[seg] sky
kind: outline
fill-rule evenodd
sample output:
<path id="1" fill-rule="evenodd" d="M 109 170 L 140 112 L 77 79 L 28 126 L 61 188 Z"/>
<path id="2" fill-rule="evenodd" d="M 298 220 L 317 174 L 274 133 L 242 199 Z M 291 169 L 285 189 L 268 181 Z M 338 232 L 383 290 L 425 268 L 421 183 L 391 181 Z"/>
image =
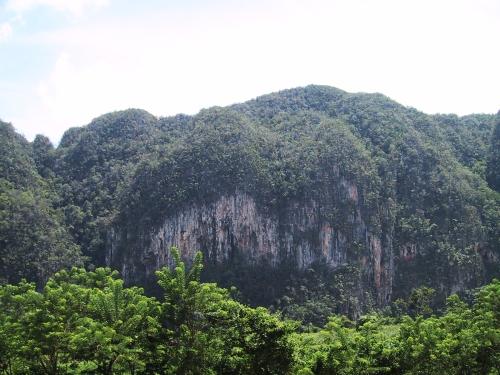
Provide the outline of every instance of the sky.
<path id="1" fill-rule="evenodd" d="M 500 108 L 500 0 L 258 0 L 248 1 L 226 0 L 0 0 L 0 119 L 11 123 L 31 141 L 36 134 L 45 134 L 56 144 L 66 129 L 87 124 L 94 118 L 108 112 L 130 108 L 142 108 L 157 116 L 167 116 L 179 113 L 194 114 L 201 109 L 216 105 L 223 106 L 284 89 L 311 84 L 329 85 L 351 92 L 380 92 L 403 104 L 428 113 L 496 113 Z"/>

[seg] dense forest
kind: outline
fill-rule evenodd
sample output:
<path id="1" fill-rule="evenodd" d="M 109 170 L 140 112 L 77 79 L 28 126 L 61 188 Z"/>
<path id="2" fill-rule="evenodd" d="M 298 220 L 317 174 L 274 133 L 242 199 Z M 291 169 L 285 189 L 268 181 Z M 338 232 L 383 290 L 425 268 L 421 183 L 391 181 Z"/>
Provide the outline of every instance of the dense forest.
<path id="1" fill-rule="evenodd" d="M 158 118 L 142 110 L 134 109 L 101 115 L 86 126 L 67 130 L 56 148 L 43 134 L 29 142 L 9 124 L 0 121 L 0 369 L 5 373 L 78 373 L 385 374 L 495 374 L 499 361 L 500 259 L 500 114 L 452 115 L 429 115 L 401 105 L 380 94 L 352 94 L 328 86 L 309 86 L 270 94 L 233 106 L 204 109 L 197 114 Z"/>
<path id="2" fill-rule="evenodd" d="M 146 296 L 141 288 L 133 287 L 126 288 L 115 272 L 101 267 L 90 273 L 78 268 L 56 273 L 39 292 L 34 284 L 25 282 L 0 287 L 0 372 L 7 374 L 39 373 L 44 374 L 154 374 L 440 374 L 497 374 L 500 367 L 500 282 L 496 280 L 478 291 L 469 306 L 456 295 L 448 297 L 445 309 L 440 316 L 433 315 L 429 303 L 429 289 L 416 291 L 407 301 L 396 304 L 393 315 L 371 313 L 355 323 L 342 316 L 332 316 L 322 329 L 299 330 L 298 322 L 285 320 L 261 307 L 250 308 L 233 299 L 230 291 L 209 283 L 201 283 L 202 256 L 200 252 L 189 271 L 174 250 L 175 268 L 158 270 L 157 279 L 163 293 L 159 299 Z"/>

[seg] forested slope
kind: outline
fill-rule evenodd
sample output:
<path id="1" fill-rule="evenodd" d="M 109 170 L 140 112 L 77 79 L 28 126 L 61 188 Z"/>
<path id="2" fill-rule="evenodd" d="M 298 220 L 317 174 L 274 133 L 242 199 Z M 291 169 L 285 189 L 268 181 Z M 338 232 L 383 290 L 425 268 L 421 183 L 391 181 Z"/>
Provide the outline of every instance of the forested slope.
<path id="1" fill-rule="evenodd" d="M 465 291 L 478 287 L 499 274 L 500 238 L 499 226 L 498 157 L 499 115 L 429 115 L 401 105 L 380 94 L 352 94 L 327 86 L 308 86 L 267 95 L 230 107 L 205 109 L 196 115 L 157 118 L 141 110 L 129 110 L 103 115 L 85 127 L 69 129 L 56 149 L 41 135 L 31 145 L 14 132 L 10 125 L 2 123 L 2 193 L 1 264 L 5 281 L 17 281 L 21 276 L 42 283 L 53 270 L 85 261 L 88 267 L 108 265 L 119 270 L 126 282 L 154 286 L 154 271 L 171 262 L 170 246 L 178 246 L 182 257 L 190 263 L 198 249 L 205 255 L 204 279 L 238 287 L 243 301 L 271 306 L 297 319 L 322 324 L 331 313 L 345 313 L 355 317 L 375 307 L 382 308 L 421 285 L 436 289 L 436 304 L 454 291 Z M 34 231 L 18 231 L 32 223 Z M 22 225 L 6 218 L 10 216 L 22 221 Z"/>
<path id="2" fill-rule="evenodd" d="M 37 155 L 42 138 L 38 136 L 32 145 L 14 131 L 12 125 L 0 122 L 0 283 L 17 282 L 24 278 L 35 281 L 40 284 L 45 282 L 53 273 L 63 268 L 84 265 L 79 246 L 70 234 L 62 212 L 58 207 L 60 202 L 51 177 L 44 179 L 37 171 L 37 167 L 43 171 L 42 161 Z M 49 156 L 53 150 L 49 148 L 43 151 L 43 155 Z"/>

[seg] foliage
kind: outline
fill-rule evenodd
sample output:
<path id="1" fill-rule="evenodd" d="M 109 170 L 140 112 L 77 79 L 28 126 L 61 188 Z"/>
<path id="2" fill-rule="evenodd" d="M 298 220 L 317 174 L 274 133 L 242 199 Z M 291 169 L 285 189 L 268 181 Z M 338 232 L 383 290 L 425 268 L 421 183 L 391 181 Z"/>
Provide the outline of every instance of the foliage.
<path id="1" fill-rule="evenodd" d="M 147 240 L 159 227 L 164 219 L 193 204 L 207 205 L 224 195 L 247 193 L 257 202 L 259 214 L 286 219 L 294 214 L 293 208 L 308 202 L 315 202 L 320 220 L 345 237 L 346 258 L 336 270 L 335 280 L 326 273 L 317 277 L 317 284 L 301 279 L 303 275 L 291 267 L 295 259 L 285 259 L 280 270 L 242 261 L 219 265 L 223 272 L 205 272 L 203 277 L 226 286 L 235 285 L 240 289 L 243 299 L 253 305 L 263 304 L 281 309 L 289 316 L 322 326 L 331 313 L 347 313 L 353 319 L 373 306 L 391 303 L 378 295 L 372 272 L 365 263 L 372 255 L 364 230 L 378 237 L 391 256 L 382 256 L 382 265 L 393 273 L 390 299 L 407 298 L 413 288 L 424 285 L 435 290 L 435 299 L 443 305 L 446 297 L 457 288 L 473 289 L 500 275 L 500 200 L 495 177 L 498 170 L 498 115 L 428 115 L 401 105 L 380 94 L 352 94 L 330 87 L 312 85 L 275 93 L 227 107 L 206 109 L 195 115 L 157 118 L 142 110 L 132 109 L 106 114 L 95 119 L 87 126 L 68 130 L 55 149 L 46 137 L 37 136 L 31 145 L 8 124 L 0 123 L 0 283 L 18 281 L 23 277 L 42 285 L 55 270 L 85 263 L 89 269 L 105 265 L 113 238 L 113 267 L 119 267 L 121 258 L 131 259 L 136 270 L 142 269 L 140 252 L 148 245 Z M 203 248 L 206 265 L 216 262 L 210 255 L 217 252 L 211 240 L 206 239 Z M 297 234 L 297 241 L 309 241 L 317 251 L 318 232 Z M 349 200 L 349 186 L 356 187 L 356 203 Z M 280 254 L 293 254 L 295 249 L 280 248 Z M 235 257 L 239 250 L 235 244 L 230 255 Z M 133 275 L 139 280 L 147 280 L 146 275 Z"/>
<path id="2" fill-rule="evenodd" d="M 0 122 L 0 283 L 11 282 L 18 282 L 24 277 L 36 282 L 41 285 L 57 270 L 75 265 L 82 265 L 82 259 L 79 246 L 75 244 L 64 224 L 64 220 L 60 211 L 56 209 L 56 195 L 51 189 L 49 184 L 38 174 L 36 164 L 33 158 L 30 145 L 20 136 L 15 132 L 11 125 Z"/>
<path id="3" fill-rule="evenodd" d="M 57 189 L 60 197 L 60 206 L 64 211 L 67 225 L 76 241 L 81 247 L 84 254 L 90 257 L 94 265 L 104 265 L 106 235 L 111 219 L 115 213 L 118 203 L 117 198 L 138 164 L 144 159 L 155 153 L 159 143 L 165 138 L 155 127 L 157 119 L 145 111 L 131 109 L 100 116 L 85 127 L 71 129 L 66 132 L 55 152 L 54 170 Z"/>
<path id="4" fill-rule="evenodd" d="M 496 123 L 491 140 L 490 148 L 490 152 L 487 159 L 486 164 L 486 179 L 491 188 L 500 193 L 500 167 L 499 169 L 500 161 L 500 112 L 498 112 L 496 116 Z"/>
<path id="5" fill-rule="evenodd" d="M 38 373 L 43 374 L 202 374 L 431 374 L 496 374 L 500 364 L 500 281 L 496 280 L 478 291 L 473 305 L 468 305 L 455 294 L 448 298 L 446 310 L 441 316 L 431 315 L 427 317 L 418 312 L 414 318 L 406 315 L 396 318 L 376 314 L 366 315 L 355 323 L 340 315 L 332 316 L 322 330 L 301 333 L 293 322 L 286 321 L 262 308 L 251 308 L 232 299 L 227 290 L 199 281 L 202 259 L 200 252 L 189 271 L 180 259 L 177 250 L 173 248 L 173 268 L 165 268 L 158 272 L 158 281 L 164 293 L 160 299 L 145 296 L 139 287 L 124 287 L 116 272 L 101 268 L 91 272 L 75 268 L 57 273 L 47 282 L 42 291 L 36 291 L 34 284 L 22 281 L 15 285 L 0 286 L 0 374 Z M 426 296 L 431 292 L 422 288 L 415 295 Z"/>
<path id="6" fill-rule="evenodd" d="M 12 374 L 31 373 L 53 374 L 70 373 L 92 373 L 107 374 L 120 373 L 211 374 L 286 374 L 292 366 L 292 349 L 289 337 L 295 326 L 268 313 L 264 308 L 252 309 L 233 300 L 227 290 L 218 288 L 215 284 L 205 284 L 198 281 L 202 266 L 200 253 L 189 273 L 176 254 L 175 269 L 164 269 L 158 272 L 158 281 L 165 294 L 160 300 L 144 295 L 142 289 L 135 287 L 126 288 L 115 272 L 102 268 L 89 272 L 75 268 L 57 273 L 48 281 L 41 292 L 37 292 L 34 285 L 23 281 L 16 285 L 0 286 L 0 373 Z"/>
<path id="7" fill-rule="evenodd" d="M 198 253 L 193 265 L 187 274 L 184 264 L 180 259 L 177 250 L 172 250 L 175 266 L 173 270 L 165 268 L 157 272 L 159 284 L 164 292 L 161 320 L 168 330 L 167 335 L 169 341 L 176 344 L 171 357 L 175 359 L 168 363 L 168 371 L 184 374 L 212 373 L 217 374 L 286 374 L 291 366 L 292 349 L 287 337 L 293 328 L 290 323 L 282 322 L 275 316 L 271 315 L 263 308 L 251 309 L 231 299 L 227 290 L 219 288 L 214 284 L 200 283 L 199 279 L 202 267 L 202 255 Z"/>
<path id="8" fill-rule="evenodd" d="M 296 372 L 300 374 L 464 374 L 497 374 L 499 366 L 500 323 L 498 319 L 498 305 L 500 301 L 500 281 L 496 280 L 479 291 L 476 303 L 471 307 L 461 301 L 457 294 L 448 298 L 446 313 L 441 316 L 431 316 L 427 318 L 420 314 L 413 318 L 405 315 L 400 323 L 393 319 L 377 315 L 369 315 L 355 324 L 340 317 L 333 317 L 323 330 L 313 333 L 302 333 L 295 336 L 297 351 Z"/>
<path id="9" fill-rule="evenodd" d="M 318 202 L 322 219 L 344 235 L 351 251 L 348 255 L 348 265 L 361 267 L 363 256 L 369 256 L 368 243 L 359 243 L 354 234 L 360 228 L 359 220 L 363 220 L 370 232 L 387 239 L 394 251 L 394 298 L 405 297 L 414 286 L 425 285 L 434 288 L 441 304 L 457 284 L 464 289 L 475 288 L 499 273 L 496 259 L 500 256 L 499 195 L 488 187 L 485 177 L 488 171 L 500 169 L 492 158 L 494 147 L 490 147 L 495 117 L 491 115 L 474 115 L 462 117 L 442 115 L 430 116 L 400 105 L 381 95 L 350 94 L 325 86 L 309 86 L 276 93 L 227 108 L 214 108 L 202 111 L 190 120 L 182 118 L 186 133 L 179 135 L 172 118 L 167 122 L 178 138 L 172 141 L 161 156 L 140 165 L 123 193 L 114 227 L 126 241 L 118 244 L 120 256 L 131 257 L 145 245 L 144 239 L 170 215 L 192 204 L 209 204 L 225 193 L 246 192 L 257 201 L 261 213 L 276 217 L 290 215 L 288 207 L 308 201 Z M 348 181 L 358 188 L 357 205 L 349 204 L 341 181 Z M 345 291 L 359 298 L 358 303 L 367 306 L 377 298 L 369 291 L 368 295 L 351 289 Z M 209 264 L 212 244 L 207 240 L 204 251 Z M 253 287 L 243 281 L 235 284 L 243 291 Z M 359 284 L 365 282 L 368 276 L 360 272 Z M 277 303 L 284 293 L 265 304 Z M 248 274 L 247 270 L 239 269 L 232 273 Z M 230 281 L 219 278 L 220 283 L 230 286 Z M 256 298 L 250 303 L 261 303 Z"/>

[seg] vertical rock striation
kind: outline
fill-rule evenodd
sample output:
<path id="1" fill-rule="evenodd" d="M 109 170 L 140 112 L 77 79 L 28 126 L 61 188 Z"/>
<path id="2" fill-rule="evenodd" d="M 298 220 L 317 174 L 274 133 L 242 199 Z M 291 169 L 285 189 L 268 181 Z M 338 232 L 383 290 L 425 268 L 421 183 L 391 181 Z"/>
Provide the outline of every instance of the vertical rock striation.
<path id="1" fill-rule="evenodd" d="M 235 258 L 249 265 L 265 264 L 275 268 L 287 265 L 302 271 L 316 264 L 325 264 L 333 270 L 348 265 L 359 265 L 362 271 L 359 286 L 360 290 L 372 290 L 378 304 L 383 305 L 390 300 L 392 291 L 392 271 L 393 258 L 391 241 L 384 241 L 365 224 L 359 205 L 357 187 L 343 179 L 340 184 L 346 198 L 355 207 L 345 220 L 350 225 L 335 225 L 324 215 L 322 206 L 317 200 L 292 201 L 280 209 L 271 211 L 260 208 L 253 196 L 239 192 L 221 196 L 211 203 L 191 204 L 171 214 L 166 214 L 162 224 L 149 233 L 138 236 L 131 247 L 130 237 L 124 230 L 115 230 L 110 235 L 107 258 L 108 265 L 119 268 L 127 282 L 141 282 L 151 277 L 157 269 L 172 262 L 170 248 L 176 245 L 185 261 L 191 261 L 198 250 L 203 251 L 206 263 L 231 266 Z"/>

